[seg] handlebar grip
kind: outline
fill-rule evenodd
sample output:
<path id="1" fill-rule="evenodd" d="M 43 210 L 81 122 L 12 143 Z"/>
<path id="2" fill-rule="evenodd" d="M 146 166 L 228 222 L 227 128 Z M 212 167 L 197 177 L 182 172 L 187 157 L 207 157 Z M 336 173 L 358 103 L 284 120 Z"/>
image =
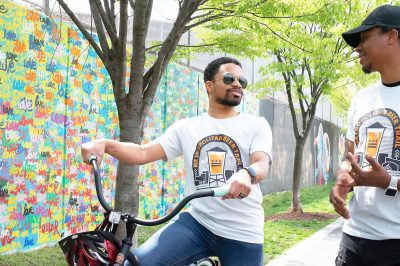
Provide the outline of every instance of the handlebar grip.
<path id="1" fill-rule="evenodd" d="M 222 197 L 226 195 L 229 191 L 228 186 L 224 185 L 226 186 L 216 187 L 218 188 L 213 188 L 214 193 L 214 197 Z"/>
<path id="2" fill-rule="evenodd" d="M 88 161 L 90 162 L 88 163 L 92 163 L 93 160 L 96 160 L 97 162 L 97 156 L 95 154 L 91 154 L 89 157 Z"/>

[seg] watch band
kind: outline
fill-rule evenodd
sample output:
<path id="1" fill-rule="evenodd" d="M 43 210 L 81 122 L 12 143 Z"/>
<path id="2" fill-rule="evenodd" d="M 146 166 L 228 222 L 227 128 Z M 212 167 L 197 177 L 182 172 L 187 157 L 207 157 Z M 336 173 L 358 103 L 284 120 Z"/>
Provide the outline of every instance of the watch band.
<path id="1" fill-rule="evenodd" d="M 394 175 L 391 175 L 391 179 L 389 185 L 386 189 L 385 191 L 385 195 L 390 196 L 396 196 L 396 195 L 398 191 L 397 186 L 399 177 Z"/>
<path id="2" fill-rule="evenodd" d="M 244 167 L 243 169 L 248 172 L 248 175 L 249 173 L 251 179 L 251 183 L 253 184 L 255 183 L 257 174 L 255 170 L 250 166 L 248 167 Z"/>

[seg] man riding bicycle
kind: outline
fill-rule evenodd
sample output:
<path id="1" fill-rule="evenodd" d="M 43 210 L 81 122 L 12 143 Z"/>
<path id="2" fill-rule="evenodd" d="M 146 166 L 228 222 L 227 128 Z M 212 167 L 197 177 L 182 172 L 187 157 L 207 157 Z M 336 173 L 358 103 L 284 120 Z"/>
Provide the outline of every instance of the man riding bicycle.
<path id="1" fill-rule="evenodd" d="M 223 199 L 210 197 L 193 200 L 189 209 L 156 233 L 134 252 L 142 265 L 187 265 L 209 256 L 218 256 L 223 266 L 256 266 L 263 265 L 263 241 L 264 213 L 261 205 L 262 195 L 259 182 L 267 175 L 271 158 L 272 135 L 270 127 L 265 119 L 237 112 L 234 107 L 240 104 L 247 81 L 243 76 L 240 62 L 233 58 L 223 57 L 210 62 L 204 72 L 204 80 L 209 100 L 208 112 L 197 117 L 181 120 L 172 125 L 163 135 L 148 144 L 142 145 L 99 139 L 82 145 L 82 157 L 86 163 L 91 154 L 96 154 L 100 159 L 105 152 L 124 162 L 134 164 L 145 164 L 159 159 L 168 160 L 183 155 L 187 174 L 186 181 L 188 194 L 198 190 L 225 185 L 229 185 L 229 192 Z"/>

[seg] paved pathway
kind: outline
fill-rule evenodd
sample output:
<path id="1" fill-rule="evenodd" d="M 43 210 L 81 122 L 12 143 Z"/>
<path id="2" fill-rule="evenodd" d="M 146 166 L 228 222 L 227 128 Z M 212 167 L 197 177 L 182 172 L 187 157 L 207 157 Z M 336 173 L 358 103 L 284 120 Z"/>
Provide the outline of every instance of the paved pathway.
<path id="1" fill-rule="evenodd" d="M 300 242 L 275 259 L 266 265 L 268 266 L 335 266 L 334 262 L 338 251 L 342 230 L 343 219 L 339 218 L 338 220 L 318 231 L 310 237 Z"/>

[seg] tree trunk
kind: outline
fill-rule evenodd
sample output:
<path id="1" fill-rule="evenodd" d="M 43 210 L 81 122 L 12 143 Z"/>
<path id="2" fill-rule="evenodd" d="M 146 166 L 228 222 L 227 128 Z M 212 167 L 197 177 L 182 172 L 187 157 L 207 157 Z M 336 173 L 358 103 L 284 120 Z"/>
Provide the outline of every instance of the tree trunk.
<path id="1" fill-rule="evenodd" d="M 139 166 L 134 165 L 130 165 L 120 162 L 119 162 L 117 170 L 117 176 L 115 202 L 115 209 L 122 212 L 128 212 L 137 215 L 138 213 L 138 205 L 139 199 L 138 188 L 137 184 L 138 184 L 137 180 L 139 173 Z M 124 202 L 129 204 L 120 204 Z"/>
<path id="2" fill-rule="evenodd" d="M 301 178 L 303 162 L 303 154 L 305 141 L 304 138 L 298 138 L 300 139 L 296 139 L 296 144 L 294 160 L 293 176 L 292 197 L 292 204 L 290 212 L 295 213 L 303 213 L 303 212 L 300 199 L 300 192 Z"/>
<path id="3" fill-rule="evenodd" d="M 49 0 L 44 0 L 44 13 L 48 16 L 50 16 L 50 13 Z"/>
<path id="4" fill-rule="evenodd" d="M 130 165 L 119 161 L 117 169 L 117 173 L 115 189 L 115 210 L 122 212 L 128 212 L 138 216 L 139 200 L 138 182 L 139 170 L 139 165 Z M 128 108 L 122 108 L 125 110 L 119 114 L 120 126 L 120 141 L 140 144 L 141 137 L 143 131 L 137 126 L 140 122 L 140 114 L 130 115 L 128 114 L 133 112 L 128 110 Z M 118 229 L 117 236 L 122 240 L 126 234 L 124 222 Z M 134 246 L 136 246 L 136 241 L 134 237 L 133 242 Z"/>

